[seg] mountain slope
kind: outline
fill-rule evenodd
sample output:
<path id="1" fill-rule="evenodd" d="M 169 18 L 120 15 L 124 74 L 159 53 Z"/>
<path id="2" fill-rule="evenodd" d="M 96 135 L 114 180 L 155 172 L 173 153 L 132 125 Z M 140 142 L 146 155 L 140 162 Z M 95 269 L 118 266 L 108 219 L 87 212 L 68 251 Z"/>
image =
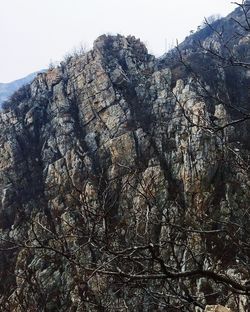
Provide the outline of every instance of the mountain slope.
<path id="1" fill-rule="evenodd" d="M 250 98 L 247 92 L 232 93 L 229 83 L 235 73 L 245 83 L 247 68 L 238 70 L 233 64 L 230 72 L 214 67 L 213 75 L 204 76 L 205 71 L 186 71 L 186 67 L 175 59 L 170 62 L 168 56 L 162 61 L 149 54 L 145 46 L 134 37 L 104 36 L 97 39 L 92 50 L 85 54 L 73 57 L 59 67 L 38 75 L 31 84 L 17 92 L 0 116 L 0 226 L 1 230 L 0 277 L 3 282 L 0 286 L 0 305 L 3 311 L 133 311 L 203 311 L 206 305 L 220 303 L 240 312 L 249 310 L 249 230 L 250 218 L 249 210 L 250 183 L 248 161 L 249 122 L 228 124 L 239 116 L 228 104 L 240 96 L 244 105 L 250 104 Z M 196 54 L 196 46 L 193 51 L 188 50 L 185 59 L 193 65 L 219 64 L 212 56 L 206 57 L 206 62 L 202 62 L 202 49 Z M 216 92 L 214 80 L 219 82 L 220 87 Z"/>
<path id="2" fill-rule="evenodd" d="M 36 76 L 38 73 L 39 72 L 35 72 L 23 78 L 7 83 L 0 83 L 0 106 L 2 105 L 4 101 L 5 101 L 16 91 L 21 87 L 26 84 L 30 83 Z"/>

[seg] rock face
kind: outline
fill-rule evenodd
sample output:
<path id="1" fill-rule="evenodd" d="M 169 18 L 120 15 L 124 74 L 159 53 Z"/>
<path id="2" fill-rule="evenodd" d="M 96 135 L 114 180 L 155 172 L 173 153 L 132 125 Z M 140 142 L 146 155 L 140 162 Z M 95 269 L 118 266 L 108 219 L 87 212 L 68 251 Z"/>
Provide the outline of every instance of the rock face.
<path id="1" fill-rule="evenodd" d="M 217 102 L 204 95 L 199 83 L 190 76 L 175 81 L 171 64 L 154 59 L 140 41 L 132 37 L 118 36 L 98 37 L 91 52 L 69 60 L 60 67 L 41 74 L 28 86 L 19 91 L 8 108 L 0 116 L 0 197 L 1 248 L 0 259 L 0 305 L 3 311 L 188 311 L 196 309 L 203 310 L 206 304 L 225 303 L 236 311 L 248 311 L 245 281 L 249 279 L 247 243 L 249 183 L 248 170 L 245 165 L 248 151 L 245 141 L 247 125 L 223 127 L 235 117 L 223 101 Z M 221 82 L 223 90 L 230 99 L 226 84 L 227 72 Z M 215 121 L 216 131 L 211 128 L 211 120 Z"/>
<path id="2" fill-rule="evenodd" d="M 207 306 L 205 310 L 205 312 L 231 312 L 230 309 L 224 307 L 220 305 L 215 305 L 217 306 Z"/>

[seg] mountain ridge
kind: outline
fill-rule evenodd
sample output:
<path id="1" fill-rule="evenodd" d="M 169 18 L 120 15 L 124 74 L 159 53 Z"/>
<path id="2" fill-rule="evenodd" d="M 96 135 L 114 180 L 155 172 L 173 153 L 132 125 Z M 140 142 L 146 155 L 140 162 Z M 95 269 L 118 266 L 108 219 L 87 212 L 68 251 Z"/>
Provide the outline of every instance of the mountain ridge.
<path id="1" fill-rule="evenodd" d="M 249 148 L 249 121 L 234 123 L 239 113 L 232 104 L 249 111 L 250 95 L 244 90 L 248 80 L 245 67 L 239 69 L 232 63 L 230 70 L 207 52 L 206 47 L 181 48 L 181 53 L 186 53 L 184 59 L 160 61 L 148 53 L 144 43 L 132 36 L 112 36 L 104 35 L 95 40 L 92 51 L 70 58 L 60 66 L 39 74 L 29 85 L 15 93 L 0 115 L 0 228 L 1 232 L 0 275 L 5 284 L 0 284 L 0 306 L 3 311 L 68 311 L 72 312 L 127 311 L 145 312 L 152 311 L 204 311 L 206 305 L 222 304 L 237 312 L 246 312 L 249 307 L 249 231 L 250 217 L 248 204 L 250 195 L 248 162 Z M 212 33 L 211 45 L 221 51 L 223 44 Z M 236 44 L 240 48 L 249 43 L 244 35 Z"/>

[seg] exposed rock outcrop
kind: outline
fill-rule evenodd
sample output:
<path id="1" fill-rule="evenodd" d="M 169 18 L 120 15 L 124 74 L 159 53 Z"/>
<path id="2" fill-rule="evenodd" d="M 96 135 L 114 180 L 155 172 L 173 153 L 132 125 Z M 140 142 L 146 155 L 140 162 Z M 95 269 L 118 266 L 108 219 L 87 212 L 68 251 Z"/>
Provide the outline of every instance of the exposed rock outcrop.
<path id="1" fill-rule="evenodd" d="M 215 305 L 217 306 L 207 306 L 205 312 L 231 312 L 230 309 L 224 307 L 220 305 Z"/>
<path id="2" fill-rule="evenodd" d="M 90 52 L 64 63 L 60 67 L 39 75 L 0 116 L 1 131 L 0 136 L 0 215 L 1 237 L 0 276 L 2 281 L 0 289 L 2 311 L 189 311 L 195 307 L 203 310 L 206 304 L 225 302 L 236 311 L 246 311 L 248 305 L 245 282 L 249 279 L 248 269 L 239 262 L 248 261 L 248 250 L 243 252 L 240 244 L 247 244 L 246 228 L 249 224 L 248 199 L 250 194 L 248 170 L 245 166 L 247 147 L 245 143 L 246 131 L 242 124 L 237 132 L 245 134 L 232 140 L 237 126 L 223 127 L 233 118 L 233 114 L 223 102 L 215 102 L 205 96 L 199 84 L 191 75 L 173 82 L 171 66 L 155 59 L 140 41 L 131 36 L 126 38 L 120 35 L 99 37 Z M 230 100 L 225 73 L 221 82 L 223 91 Z M 219 131 L 212 131 L 211 120 L 215 121 Z"/>

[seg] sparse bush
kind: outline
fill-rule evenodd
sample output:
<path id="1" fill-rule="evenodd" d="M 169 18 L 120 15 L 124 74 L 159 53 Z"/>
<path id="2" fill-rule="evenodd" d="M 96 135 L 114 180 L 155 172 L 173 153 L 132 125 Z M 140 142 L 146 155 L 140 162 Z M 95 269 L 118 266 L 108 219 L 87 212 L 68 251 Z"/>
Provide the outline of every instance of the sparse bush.
<path id="1" fill-rule="evenodd" d="M 78 44 L 80 45 L 74 47 L 71 51 L 68 52 L 64 55 L 63 60 L 61 63 L 69 63 L 72 58 L 76 58 L 82 56 L 87 53 L 87 45 L 82 43 Z"/>

